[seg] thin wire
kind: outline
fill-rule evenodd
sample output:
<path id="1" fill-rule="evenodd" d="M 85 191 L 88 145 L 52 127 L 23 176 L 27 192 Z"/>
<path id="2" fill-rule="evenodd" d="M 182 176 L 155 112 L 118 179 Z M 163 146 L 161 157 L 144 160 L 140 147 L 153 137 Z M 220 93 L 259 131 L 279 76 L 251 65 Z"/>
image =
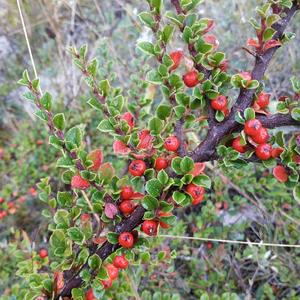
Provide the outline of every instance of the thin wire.
<path id="1" fill-rule="evenodd" d="M 282 244 L 278 244 L 259 242 L 242 241 L 232 240 L 219 239 L 209 238 L 191 237 L 183 236 L 163 235 L 159 235 L 155 237 L 158 237 L 174 239 L 179 239 L 194 240 L 205 241 L 218 242 L 230 244 L 241 244 L 251 246 L 255 245 L 260 246 L 276 247 L 293 248 L 300 248 L 300 245 Z"/>
<path id="2" fill-rule="evenodd" d="M 19 0 L 16 0 L 18 8 L 21 21 L 25 37 L 31 61 L 35 77 L 36 78 L 38 78 L 36 69 L 32 53 L 30 43 L 28 37 L 26 28 L 22 12 L 21 6 Z"/>

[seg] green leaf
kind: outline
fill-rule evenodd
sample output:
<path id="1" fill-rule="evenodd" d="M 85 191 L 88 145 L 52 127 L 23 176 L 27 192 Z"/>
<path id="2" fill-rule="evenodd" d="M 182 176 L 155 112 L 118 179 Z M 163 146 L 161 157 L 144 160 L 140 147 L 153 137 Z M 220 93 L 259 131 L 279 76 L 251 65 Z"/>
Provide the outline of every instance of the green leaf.
<path id="1" fill-rule="evenodd" d="M 67 206 L 71 206 L 73 198 L 72 194 L 69 192 L 60 192 L 60 190 L 57 194 L 57 201 L 59 205 L 63 207 Z"/>
<path id="2" fill-rule="evenodd" d="M 222 122 L 224 120 L 225 116 L 223 112 L 221 111 L 216 111 L 215 116 L 215 117 L 218 122 Z"/>
<path id="3" fill-rule="evenodd" d="M 154 197 L 158 197 L 161 193 L 162 187 L 163 187 L 159 180 L 154 178 L 150 180 L 146 183 L 145 189 L 149 195 L 153 196 Z"/>
<path id="4" fill-rule="evenodd" d="M 118 242 L 118 240 L 119 234 L 115 232 L 110 232 L 108 233 L 107 234 L 107 239 L 109 242 L 109 243 L 113 244 L 117 244 Z"/>
<path id="5" fill-rule="evenodd" d="M 189 42 L 192 37 L 193 33 L 192 34 L 192 29 L 190 27 L 186 26 L 185 27 L 183 33 L 183 39 L 186 43 L 190 43 Z"/>
<path id="6" fill-rule="evenodd" d="M 65 140 L 66 142 L 72 144 L 70 145 L 74 145 L 78 148 L 80 147 L 82 140 L 82 133 L 79 127 L 77 126 L 75 126 L 68 130 L 65 136 Z"/>
<path id="7" fill-rule="evenodd" d="M 235 121 L 243 125 L 244 123 L 245 125 L 245 121 L 243 117 L 242 116 L 240 111 L 238 111 L 235 115 Z"/>
<path id="8" fill-rule="evenodd" d="M 158 200 L 155 198 L 151 196 L 147 195 L 143 198 L 142 203 L 142 205 L 145 209 L 150 211 L 155 210 L 158 208 Z"/>
<path id="9" fill-rule="evenodd" d="M 211 180 L 207 175 L 201 174 L 197 176 L 193 179 L 193 182 L 195 185 L 204 187 L 210 189 L 211 187 Z"/>
<path id="10" fill-rule="evenodd" d="M 180 168 L 183 173 L 187 173 L 193 170 L 194 166 L 194 162 L 190 157 L 186 156 L 181 160 L 180 164 Z"/>
<path id="11" fill-rule="evenodd" d="M 168 183 L 169 177 L 165 170 L 160 170 L 158 173 L 157 177 L 160 182 L 162 185 L 166 185 Z"/>
<path id="12" fill-rule="evenodd" d="M 257 89 L 259 86 L 259 82 L 256 80 L 250 80 L 252 81 L 248 84 L 247 85 L 245 88 L 250 89 Z M 244 82 L 244 80 L 241 81 Z"/>
<path id="13" fill-rule="evenodd" d="M 294 187 L 293 191 L 293 195 L 295 199 L 299 204 L 300 202 L 300 184 L 298 184 L 298 185 Z"/>
<path id="14" fill-rule="evenodd" d="M 180 174 L 178 175 L 182 174 L 181 167 L 180 168 L 181 162 L 182 159 L 180 157 L 176 157 L 172 159 L 172 163 L 171 164 L 172 168 L 176 174 Z"/>
<path id="15" fill-rule="evenodd" d="M 271 14 L 273 15 L 269 15 L 266 20 L 266 23 L 268 27 L 270 27 L 275 23 L 279 21 L 281 19 L 279 15 L 275 14 Z"/>
<path id="16" fill-rule="evenodd" d="M 255 112 L 253 108 L 247 107 L 249 108 L 245 109 L 244 114 L 244 118 L 245 116 L 246 121 L 253 119 L 255 119 Z"/>
<path id="17" fill-rule="evenodd" d="M 67 230 L 67 232 L 68 236 L 76 243 L 81 245 L 84 241 L 84 235 L 80 229 L 76 227 L 72 227 Z"/>
<path id="18" fill-rule="evenodd" d="M 105 119 L 101 121 L 97 127 L 97 129 L 101 131 L 102 132 L 112 132 L 114 131 L 114 127 L 113 126 L 108 119 Z"/>
<path id="19" fill-rule="evenodd" d="M 101 258 L 96 254 L 93 254 L 88 260 L 88 264 L 90 268 L 95 270 L 95 269 L 99 268 L 102 262 Z"/>
<path id="20" fill-rule="evenodd" d="M 159 119 L 164 120 L 170 116 L 171 111 L 171 107 L 170 105 L 162 104 L 157 107 L 156 114 Z"/>
<path id="21" fill-rule="evenodd" d="M 63 113 L 60 113 L 56 114 L 53 118 L 53 122 L 56 128 L 61 129 L 59 130 L 63 130 L 65 127 L 65 117 Z"/>
<path id="22" fill-rule="evenodd" d="M 27 100 L 35 102 L 33 101 L 35 101 L 35 97 L 34 94 L 29 91 L 27 92 L 25 92 L 22 96 Z"/>
<path id="23" fill-rule="evenodd" d="M 142 42 L 138 43 L 137 47 L 142 51 L 147 54 L 151 55 L 155 55 L 154 45 L 152 43 L 148 42 L 144 41 L 146 42 Z"/>
<path id="24" fill-rule="evenodd" d="M 162 83 L 162 79 L 160 74 L 155 70 L 151 70 L 151 71 L 147 73 L 146 77 L 146 81 L 147 81 L 154 84 L 160 84 Z"/>
<path id="25" fill-rule="evenodd" d="M 80 58 L 85 59 L 87 54 L 88 49 L 88 45 L 86 44 L 85 44 L 81 46 L 79 50 L 79 52 Z"/>
<path id="26" fill-rule="evenodd" d="M 275 140 L 277 144 L 281 147 L 284 147 L 285 145 L 284 135 L 282 131 L 278 131 L 275 136 Z"/>
<path id="27" fill-rule="evenodd" d="M 166 45 L 171 39 L 174 31 L 174 27 L 170 25 L 166 25 L 163 30 L 162 33 L 162 39 Z"/>
<path id="28" fill-rule="evenodd" d="M 152 17 L 151 13 L 147 12 L 143 12 L 138 15 L 138 16 L 142 23 L 151 28 L 153 28 L 155 25 L 156 24 L 154 18 L 153 20 L 153 15 Z"/>
<path id="29" fill-rule="evenodd" d="M 107 96 L 109 92 L 111 87 L 110 88 L 110 84 L 108 80 L 106 78 L 105 80 L 101 80 L 99 84 L 99 87 L 102 92 L 103 96 L 105 97 Z"/>
<path id="30" fill-rule="evenodd" d="M 294 108 L 291 113 L 292 118 L 295 120 L 300 122 L 300 108 Z"/>
<path id="31" fill-rule="evenodd" d="M 153 117 L 149 122 L 149 128 L 151 132 L 151 134 L 157 135 L 158 134 L 162 131 L 163 127 L 163 123 L 159 118 L 155 117 Z"/>
<path id="32" fill-rule="evenodd" d="M 276 32 L 276 30 L 270 27 L 266 29 L 263 34 L 263 41 L 265 42 L 271 40 L 274 35 Z"/>
<path id="33" fill-rule="evenodd" d="M 86 102 L 91 106 L 91 107 L 99 111 L 102 111 L 103 110 L 103 106 L 102 105 L 99 101 L 99 100 L 93 97 L 91 98 Z"/>
<path id="34" fill-rule="evenodd" d="M 186 195 L 186 194 L 176 191 L 174 191 L 172 196 L 173 200 L 177 203 L 175 204 L 181 205 L 181 202 L 182 204 L 185 200 L 187 196 Z"/>
<path id="35" fill-rule="evenodd" d="M 48 121 L 48 117 L 47 113 L 46 113 L 43 111 L 39 110 L 34 113 L 37 117 L 43 121 L 47 122 Z"/>
<path id="36" fill-rule="evenodd" d="M 22 74 L 22 80 L 21 78 L 18 82 L 18 84 L 26 86 L 28 86 L 28 85 L 30 81 L 29 75 L 27 70 L 24 70 Z"/>
<path id="37" fill-rule="evenodd" d="M 60 140 L 60 139 L 53 135 L 50 135 L 49 138 L 49 144 L 56 148 L 57 149 L 61 149 L 63 145 L 63 141 Z"/>

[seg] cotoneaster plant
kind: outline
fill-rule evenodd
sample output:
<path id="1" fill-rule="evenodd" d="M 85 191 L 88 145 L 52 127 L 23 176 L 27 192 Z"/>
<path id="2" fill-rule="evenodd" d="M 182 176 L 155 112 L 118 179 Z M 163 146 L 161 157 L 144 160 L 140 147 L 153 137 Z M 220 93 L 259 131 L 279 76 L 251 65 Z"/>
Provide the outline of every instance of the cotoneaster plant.
<path id="1" fill-rule="evenodd" d="M 65 113 L 52 113 L 52 97 L 50 93 L 41 91 L 39 79 L 31 79 L 26 70 L 19 83 L 29 89 L 23 96 L 37 106 L 36 116 L 46 123 L 49 129 L 49 143 L 63 153 L 57 162 L 57 167 L 62 169 L 62 182 L 70 188 L 52 195 L 49 178 L 42 179 L 38 186 L 40 199 L 49 205 L 49 210 L 44 212 L 51 221 L 49 227 L 49 248 L 32 255 L 30 262 L 34 267 L 29 270 L 21 266 L 19 272 L 29 284 L 25 299 L 100 299 L 117 281 L 121 270 L 126 269 L 142 249 L 148 246 L 146 236 L 154 236 L 162 230 L 168 230 L 176 221 L 175 208 L 200 205 L 206 198 L 212 184 L 210 177 L 205 173 L 205 162 L 216 161 L 224 168 L 239 168 L 253 162 L 262 164 L 268 169 L 272 169 L 275 177 L 294 189 L 293 197 L 300 200 L 299 171 L 300 135 L 294 131 L 286 137 L 279 128 L 274 135 L 272 129 L 287 126 L 299 128 L 300 116 L 299 96 L 300 92 L 300 80 L 292 78 L 293 93 L 282 101 L 277 100 L 277 112 L 272 114 L 267 110 L 271 98 L 263 81 L 265 72 L 276 51 L 291 39 L 292 35 L 285 33 L 285 29 L 299 8 L 299 1 L 267 1 L 257 9 L 259 22 L 251 18 L 251 23 L 255 30 L 256 38 L 247 41 L 247 51 L 255 57 L 254 69 L 233 74 L 229 72 L 230 63 L 223 52 L 218 51 L 221 46 L 215 36 L 209 33 L 215 26 L 214 20 L 200 17 L 196 11 L 202 0 L 148 0 L 149 10 L 139 13 L 140 21 L 153 32 L 155 42 L 142 42 L 137 45 L 157 65 L 145 75 L 147 84 L 160 87 L 159 101 L 141 98 L 139 110 L 130 105 L 130 99 L 124 98 L 122 89 L 111 85 L 107 79 L 100 78 L 98 60 L 89 58 L 87 45 L 68 49 L 75 65 L 79 68 L 91 92 L 88 104 L 104 114 L 98 125 L 99 131 L 114 138 L 111 148 L 117 158 L 126 162 L 126 171 L 117 175 L 112 165 L 98 148 L 90 152 L 86 150 L 83 126 L 69 127 Z M 172 49 L 170 45 L 176 30 L 182 39 L 182 49 Z M 230 89 L 239 89 L 239 94 L 235 100 L 228 97 Z M 173 10 L 165 11 L 164 4 Z"/>

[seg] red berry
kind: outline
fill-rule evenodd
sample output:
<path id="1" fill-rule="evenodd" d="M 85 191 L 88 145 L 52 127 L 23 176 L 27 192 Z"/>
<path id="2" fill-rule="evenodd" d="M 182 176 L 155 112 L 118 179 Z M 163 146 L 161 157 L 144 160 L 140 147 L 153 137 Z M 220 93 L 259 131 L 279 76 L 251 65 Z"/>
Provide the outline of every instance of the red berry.
<path id="1" fill-rule="evenodd" d="M 288 181 L 288 175 L 286 170 L 283 166 L 279 165 L 280 166 L 276 166 L 273 170 L 273 174 L 274 176 L 279 182 L 283 182 L 283 183 Z"/>
<path id="2" fill-rule="evenodd" d="M 256 103 L 259 107 L 263 109 L 264 108 L 268 106 L 270 101 L 270 94 L 264 93 L 266 92 L 261 92 L 258 96 L 255 102 L 256 102 Z"/>
<path id="3" fill-rule="evenodd" d="M 1 204 L 5 201 L 4 198 L 0 197 L 0 204 Z"/>
<path id="4" fill-rule="evenodd" d="M 71 183 L 71 187 L 77 189 L 84 190 L 90 187 L 90 183 L 86 180 L 84 179 L 79 175 L 74 175 L 72 178 Z"/>
<path id="5" fill-rule="evenodd" d="M 103 161 L 103 154 L 101 150 L 100 149 L 96 149 L 94 150 L 88 154 L 87 159 L 92 161 L 93 163 L 93 164 L 89 169 L 93 171 L 97 171 L 100 167 Z"/>
<path id="6" fill-rule="evenodd" d="M 121 246 L 125 248 L 132 248 L 134 243 L 134 239 L 133 235 L 129 232 L 124 232 L 119 235 L 118 241 Z"/>
<path id="7" fill-rule="evenodd" d="M 158 172 L 159 171 L 163 169 L 166 169 L 168 166 L 168 160 L 163 157 L 158 157 L 155 161 L 155 168 Z"/>
<path id="8" fill-rule="evenodd" d="M 91 288 L 86 292 L 85 297 L 85 299 L 88 300 L 96 300 L 95 295 L 94 297 L 93 289 Z"/>
<path id="9" fill-rule="evenodd" d="M 200 82 L 198 78 L 198 72 L 194 70 L 192 71 L 190 71 L 184 75 L 183 76 L 183 80 L 186 86 L 189 87 L 194 87 Z"/>
<path id="10" fill-rule="evenodd" d="M 135 124 L 134 123 L 134 116 L 129 112 L 125 112 L 121 117 L 120 119 L 126 121 L 130 128 L 131 129 L 133 128 Z"/>
<path id="11" fill-rule="evenodd" d="M 158 223 L 156 221 L 150 220 L 146 220 L 142 223 L 141 228 L 141 230 L 146 234 L 150 236 L 154 236 L 157 235 L 157 231 Z"/>
<path id="12" fill-rule="evenodd" d="M 255 152 L 258 158 L 262 160 L 268 160 L 271 156 L 272 146 L 269 144 L 261 144 L 256 148 Z"/>
<path id="13" fill-rule="evenodd" d="M 180 145 L 179 139 L 178 138 L 174 136 L 171 136 L 167 138 L 164 143 L 164 147 L 166 150 L 176 152 L 178 149 Z"/>
<path id="14" fill-rule="evenodd" d="M 129 166 L 129 172 L 134 176 L 142 176 L 144 173 L 146 169 L 146 165 L 144 161 L 140 160 L 133 160 Z"/>
<path id="15" fill-rule="evenodd" d="M 279 157 L 284 150 L 283 148 L 279 147 L 277 148 L 273 148 L 271 152 L 272 157 L 275 158 Z"/>
<path id="16" fill-rule="evenodd" d="M 232 148 L 237 151 L 241 153 L 245 153 L 247 151 L 247 147 L 246 145 L 242 145 L 241 142 L 241 137 L 238 137 L 234 139 L 232 143 Z"/>
<path id="17" fill-rule="evenodd" d="M 207 242 L 206 247 L 207 245 L 207 249 L 212 249 L 213 247 L 213 243 L 211 242 Z"/>
<path id="18" fill-rule="evenodd" d="M 257 130 L 256 134 L 251 137 L 254 142 L 258 144 L 262 144 L 266 143 L 269 138 L 268 130 L 266 128 L 262 127 Z"/>
<path id="19" fill-rule="evenodd" d="M 169 54 L 171 55 L 169 55 L 173 62 L 173 64 L 171 68 L 170 67 L 170 72 L 178 68 L 179 65 L 183 56 L 183 51 L 181 50 L 177 50 L 179 51 L 174 51 Z"/>
<path id="20" fill-rule="evenodd" d="M 135 205 L 133 201 L 129 200 L 127 200 L 123 201 L 119 206 L 119 209 L 123 214 L 128 215 L 126 214 L 131 214 L 134 210 L 135 209 Z"/>
<path id="21" fill-rule="evenodd" d="M 106 279 L 108 280 L 102 280 L 101 282 L 102 284 L 104 289 L 107 289 L 111 287 L 112 285 L 112 280 L 110 279 Z"/>
<path id="22" fill-rule="evenodd" d="M 227 98 L 225 96 L 221 95 L 220 94 L 217 98 L 212 100 L 211 102 L 211 106 L 213 109 L 221 111 L 225 109 L 227 105 Z"/>
<path id="23" fill-rule="evenodd" d="M 47 250 L 43 248 L 44 249 L 40 249 L 39 254 L 40 258 L 44 259 L 45 258 L 48 256 L 48 251 Z"/>
<path id="24" fill-rule="evenodd" d="M 205 192 L 204 188 L 191 183 L 186 187 L 186 191 L 193 199 L 192 204 L 195 205 L 199 204 L 203 200 Z"/>
<path id="25" fill-rule="evenodd" d="M 116 256 L 113 261 L 114 266 L 120 269 L 126 269 L 128 267 L 129 263 L 125 256 L 126 255 L 119 255 L 121 256 Z"/>
<path id="26" fill-rule="evenodd" d="M 121 195 L 122 200 L 127 200 L 131 198 L 133 196 L 134 192 L 133 188 L 130 186 L 125 186 L 121 188 L 121 192 L 120 197 Z"/>
<path id="27" fill-rule="evenodd" d="M 119 271 L 117 267 L 116 267 L 112 264 L 107 264 L 106 267 L 107 272 L 110 279 L 113 280 L 117 278 L 118 276 Z"/>
<path id="28" fill-rule="evenodd" d="M 262 125 L 260 121 L 256 119 L 251 119 L 246 122 L 244 126 L 244 130 L 246 134 L 251 136 L 256 135 L 257 131 L 262 127 Z"/>

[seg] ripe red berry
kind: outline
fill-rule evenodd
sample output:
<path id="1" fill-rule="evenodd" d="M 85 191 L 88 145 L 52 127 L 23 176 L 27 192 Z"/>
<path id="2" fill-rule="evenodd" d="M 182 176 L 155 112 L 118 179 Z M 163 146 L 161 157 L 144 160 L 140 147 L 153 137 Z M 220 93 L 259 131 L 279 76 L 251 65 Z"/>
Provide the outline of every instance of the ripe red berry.
<path id="1" fill-rule="evenodd" d="M 237 151 L 241 153 L 245 153 L 247 151 L 247 147 L 246 145 L 242 145 L 241 142 L 241 137 L 238 137 L 234 139 L 232 143 L 232 148 Z"/>
<path id="2" fill-rule="evenodd" d="M 94 297 L 93 289 L 91 288 L 86 292 L 85 297 L 85 299 L 88 300 L 96 300 L 95 295 Z"/>
<path id="3" fill-rule="evenodd" d="M 186 86 L 191 88 L 194 87 L 200 82 L 198 78 L 198 72 L 194 70 L 192 71 L 190 71 L 184 75 L 183 76 L 183 80 Z"/>
<path id="4" fill-rule="evenodd" d="M 156 221 L 150 220 L 146 220 L 142 223 L 141 228 L 141 230 L 146 234 L 150 236 L 154 236 L 157 235 L 157 231 L 158 223 Z"/>
<path id="5" fill-rule="evenodd" d="M 39 254 L 40 258 L 44 259 L 45 258 L 48 256 L 48 251 L 47 250 L 43 248 L 44 249 L 40 249 Z"/>
<path id="6" fill-rule="evenodd" d="M 72 178 L 71 183 L 71 187 L 77 189 L 84 190 L 90 187 L 90 183 L 86 180 L 84 179 L 79 175 L 74 175 Z"/>
<path id="7" fill-rule="evenodd" d="M 168 166 L 168 160 L 166 158 L 162 157 L 158 157 L 155 161 L 155 169 L 158 171 L 163 170 L 161 169 L 166 169 Z"/>
<path id="8" fill-rule="evenodd" d="M 88 154 L 87 159 L 92 161 L 93 163 L 93 164 L 89 169 L 93 171 L 98 171 L 103 161 L 103 154 L 101 150 L 100 149 L 96 149 L 94 150 Z"/>
<path id="9" fill-rule="evenodd" d="M 213 243 L 209 241 L 208 243 L 207 241 L 206 247 L 207 245 L 207 249 L 212 249 L 213 247 Z"/>
<path id="10" fill-rule="evenodd" d="M 133 235 L 129 232 L 124 232 L 119 235 L 118 241 L 121 246 L 125 248 L 132 248 L 134 243 L 134 239 Z"/>
<path id="11" fill-rule="evenodd" d="M 221 111 L 225 109 L 227 105 L 227 99 L 224 95 L 221 95 L 217 96 L 217 98 L 212 100 L 211 102 L 211 106 L 213 109 Z"/>
<path id="12" fill-rule="evenodd" d="M 268 106 L 270 101 L 270 94 L 264 93 L 266 92 L 261 92 L 258 96 L 255 102 L 256 102 L 256 103 L 259 107 L 263 109 L 264 108 Z"/>
<path id="13" fill-rule="evenodd" d="M 4 201 L 4 198 L 0 197 L 0 204 L 4 203 L 5 199 Z"/>
<path id="14" fill-rule="evenodd" d="M 117 267 L 116 267 L 112 264 L 107 264 L 106 266 L 106 270 L 110 279 L 113 280 L 117 278 L 118 276 L 119 271 Z"/>
<path id="15" fill-rule="evenodd" d="M 101 282 L 102 284 L 104 289 L 107 289 L 111 287 L 112 285 L 112 280 L 110 279 L 106 279 L 108 280 L 102 280 Z"/>
<path id="16" fill-rule="evenodd" d="M 193 199 L 192 204 L 195 205 L 199 204 L 203 200 L 205 192 L 204 188 L 191 183 L 186 187 L 186 191 Z"/>
<path id="17" fill-rule="evenodd" d="M 128 267 L 129 263 L 125 256 L 126 255 L 119 255 L 121 256 L 116 256 L 113 261 L 114 266 L 120 269 L 126 269 Z"/>
<path id="18" fill-rule="evenodd" d="M 268 130 L 266 128 L 262 127 L 258 129 L 255 135 L 252 136 L 252 140 L 256 143 L 259 144 L 263 144 L 267 142 L 269 138 Z"/>
<path id="19" fill-rule="evenodd" d="M 127 200 L 123 201 L 119 206 L 119 209 L 123 214 L 128 215 L 126 214 L 131 214 L 134 210 L 135 209 L 135 205 L 133 201 L 129 200 Z"/>
<path id="20" fill-rule="evenodd" d="M 121 193 L 120 195 L 122 199 L 123 200 L 127 200 L 131 198 L 133 196 L 134 192 L 133 188 L 130 186 L 123 186 L 121 189 Z"/>
<path id="21" fill-rule="evenodd" d="M 174 136 L 171 136 L 167 138 L 164 143 L 164 147 L 166 150 L 176 152 L 178 149 L 180 145 L 179 139 L 178 138 Z"/>
<path id="22" fill-rule="evenodd" d="M 273 148 L 271 152 L 271 156 L 274 158 L 275 158 L 279 157 L 284 150 L 283 148 L 279 147 L 277 148 Z"/>
<path id="23" fill-rule="evenodd" d="M 251 119 L 246 122 L 244 126 L 244 130 L 246 134 L 252 136 L 256 134 L 258 130 L 262 127 L 262 125 L 260 121 L 256 119 Z"/>
<path id="24" fill-rule="evenodd" d="M 279 165 L 280 166 L 276 166 L 273 170 L 273 174 L 274 176 L 279 182 L 283 182 L 283 183 L 288 181 L 288 175 L 286 170 L 283 166 Z"/>
<path id="25" fill-rule="evenodd" d="M 271 156 L 272 146 L 269 144 L 261 144 L 256 148 L 255 152 L 258 158 L 262 160 L 268 160 Z"/>
<path id="26" fill-rule="evenodd" d="M 133 160 L 129 166 L 129 172 L 134 176 L 142 176 L 144 173 L 146 169 L 146 165 L 144 161 L 140 160 Z"/>
<path id="27" fill-rule="evenodd" d="M 170 58 L 172 59 L 173 63 L 172 67 L 170 68 L 170 72 L 177 69 L 180 63 L 183 56 L 183 51 L 181 50 L 177 50 L 179 51 L 174 51 L 169 54 Z"/>
<path id="28" fill-rule="evenodd" d="M 134 123 L 134 116 L 129 112 L 125 112 L 121 117 L 120 119 L 126 121 L 130 128 L 131 129 L 133 128 L 135 124 Z"/>

